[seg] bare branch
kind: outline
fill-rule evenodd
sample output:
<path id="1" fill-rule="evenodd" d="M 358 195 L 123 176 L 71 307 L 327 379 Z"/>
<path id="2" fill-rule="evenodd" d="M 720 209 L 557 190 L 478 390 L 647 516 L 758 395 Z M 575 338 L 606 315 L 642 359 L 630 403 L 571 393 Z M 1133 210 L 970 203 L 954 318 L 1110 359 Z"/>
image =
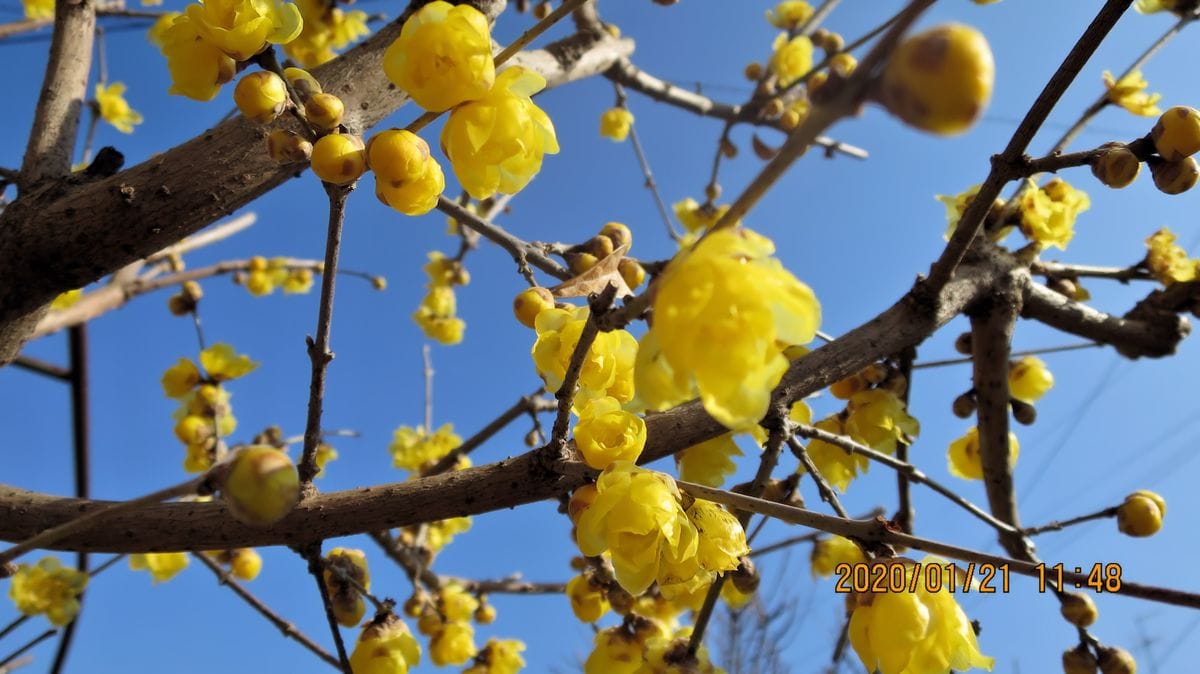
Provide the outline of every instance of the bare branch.
<path id="1" fill-rule="evenodd" d="M 1032 283 L 1027 289 L 1021 316 L 1040 321 L 1058 329 L 1101 343 L 1113 345 L 1119 353 L 1129 358 L 1166 356 L 1174 353 L 1180 341 L 1190 333 L 1190 324 L 1186 319 L 1174 314 L 1157 315 L 1149 320 L 1116 317 L 1065 297 L 1040 284 Z"/>

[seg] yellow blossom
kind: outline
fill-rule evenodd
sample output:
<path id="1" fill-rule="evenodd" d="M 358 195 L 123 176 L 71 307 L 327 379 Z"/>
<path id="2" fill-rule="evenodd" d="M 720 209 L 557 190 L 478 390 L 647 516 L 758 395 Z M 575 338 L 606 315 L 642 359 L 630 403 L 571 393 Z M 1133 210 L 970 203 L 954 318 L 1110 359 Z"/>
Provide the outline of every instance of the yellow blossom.
<path id="1" fill-rule="evenodd" d="M 574 430 L 575 442 L 587 465 L 601 471 L 614 461 L 636 461 L 646 442 L 646 426 L 644 420 L 636 415 L 621 409 L 620 404 L 615 398 L 605 396 L 592 399 L 583 408 Z"/>
<path id="2" fill-rule="evenodd" d="M 1035 356 L 1026 356 L 1020 360 L 1010 365 L 1009 374 L 1009 387 L 1011 397 L 1026 403 L 1033 403 L 1040 399 L 1054 384 L 1053 376 L 1046 366 L 1045 362 Z"/>
<path id="3" fill-rule="evenodd" d="M 192 390 L 200 381 L 200 373 L 194 362 L 186 358 L 180 358 L 177 363 L 166 370 L 162 376 L 161 383 L 165 394 L 171 398 L 180 398 Z"/>
<path id="4" fill-rule="evenodd" d="M 188 15 L 177 16 L 160 34 L 160 48 L 166 58 L 172 81 L 169 93 L 188 97 L 194 100 L 205 101 L 213 99 L 219 91 L 221 85 L 233 79 L 237 66 L 236 61 L 214 45 L 201 38 L 198 26 Z"/>
<path id="5" fill-rule="evenodd" d="M 1117 515 L 1118 529 L 1124 534 L 1135 537 L 1142 537 L 1151 536 L 1161 529 L 1166 507 L 1165 499 L 1157 493 L 1146 490 L 1139 490 L 1128 496 L 1118 508 Z"/>
<path id="6" fill-rule="evenodd" d="M 9 594 L 19 612 L 27 616 L 45 614 L 53 625 L 62 626 L 73 621 L 80 608 L 78 597 L 88 584 L 88 574 L 71 568 L 63 567 L 56 557 L 44 557 L 36 564 L 20 563 L 11 579 Z"/>
<path id="7" fill-rule="evenodd" d="M 284 293 L 289 294 L 301 294 L 309 292 L 313 286 L 314 278 L 311 269 L 301 269 L 289 270 L 281 285 Z"/>
<path id="8" fill-rule="evenodd" d="M 580 410 L 587 402 L 596 397 L 609 396 L 622 403 L 631 401 L 634 391 L 634 364 L 637 357 L 638 342 L 625 329 L 598 333 L 583 361 L 574 403 L 575 410 Z M 546 384 L 548 390 L 557 390 L 562 386 L 566 371 L 589 315 L 589 307 L 548 308 L 537 314 L 534 326 L 538 336 L 531 350 L 536 369 Z"/>
<path id="9" fill-rule="evenodd" d="M 322 0 L 295 0 L 301 15 L 303 26 L 299 35 L 293 40 L 284 45 L 284 52 L 305 68 L 315 67 L 333 59 L 337 52 L 359 38 L 369 34 L 366 11 L 358 10 L 345 11 Z"/>
<path id="10" fill-rule="evenodd" d="M 315 477 L 319 478 L 323 476 L 327 464 L 331 461 L 338 459 L 338 453 L 335 448 L 323 442 L 318 444 L 316 452 L 315 459 L 318 469 Z"/>
<path id="11" fill-rule="evenodd" d="M 786 30 L 795 30 L 810 19 L 813 13 L 813 9 L 809 3 L 802 0 L 786 0 L 781 2 L 772 10 L 766 10 L 766 18 L 772 26 Z"/>
<path id="12" fill-rule="evenodd" d="M 330 550 L 326 555 L 322 577 L 328 593 L 332 611 L 338 623 L 346 627 L 354 627 L 361 621 L 365 611 L 365 606 L 361 595 L 355 583 L 369 590 L 370 586 L 370 576 L 365 555 L 362 550 L 337 547 Z"/>
<path id="13" fill-rule="evenodd" d="M 574 615 L 582 622 L 593 623 L 600 619 L 610 609 L 610 605 L 602 588 L 597 585 L 586 575 L 579 575 L 574 577 L 567 583 L 566 592 Z"/>
<path id="14" fill-rule="evenodd" d="M 829 577 L 835 573 L 835 569 L 838 564 L 845 563 L 852 565 L 864 563 L 866 559 L 858 545 L 846 538 L 835 535 L 819 539 L 814 543 L 810 558 L 812 576 Z"/>
<path id="15" fill-rule="evenodd" d="M 606 110 L 600 117 L 600 135 L 617 142 L 622 142 L 628 137 L 634 120 L 632 113 L 624 107 L 616 107 Z"/>
<path id="16" fill-rule="evenodd" d="M 812 291 L 772 257 L 774 246 L 770 240 L 745 228 L 730 228 L 710 233 L 692 249 L 678 254 L 661 276 L 654 304 L 654 327 L 665 360 L 675 372 L 688 373 L 693 378 L 706 411 L 726 427 L 735 430 L 748 429 L 766 414 L 771 391 L 778 383 L 789 364 L 779 345 L 804 344 L 812 339 L 820 321 L 820 307 Z"/>
<path id="17" fill-rule="evenodd" d="M 605 629 L 596 633 L 593 648 L 584 665 L 584 674 L 637 674 L 643 665 L 643 645 L 636 636 L 618 626 Z"/>
<path id="18" fill-rule="evenodd" d="M 127 86 L 120 82 L 114 82 L 106 87 L 102 84 L 97 84 L 95 88 L 95 97 L 100 113 L 100 117 L 111 124 L 120 131 L 127 134 L 132 133 L 135 125 L 142 123 L 143 119 L 141 114 L 133 110 L 123 96 Z"/>
<path id="19" fill-rule="evenodd" d="M 734 440 L 732 433 L 727 433 L 688 448 L 676 454 L 676 458 L 680 479 L 719 488 L 724 483 L 725 479 L 737 471 L 732 456 L 742 456 L 743 453 Z"/>
<path id="20" fill-rule="evenodd" d="M 357 674 L 406 674 L 411 668 L 415 668 L 420 662 L 421 650 L 420 646 L 405 624 L 394 614 L 388 613 L 383 617 L 365 625 L 360 633 L 349 659 L 352 670 Z"/>
<path id="21" fill-rule="evenodd" d="M 371 137 L 367 147 L 367 161 L 376 178 L 376 194 L 380 201 L 392 208 L 407 215 L 421 215 L 433 209 L 445 186 L 444 176 L 441 166 L 431 154 L 427 143 L 420 137 L 407 130 L 391 129 Z"/>
<path id="22" fill-rule="evenodd" d="M 789 38 L 787 33 L 780 33 L 773 44 L 773 54 L 770 61 L 770 67 L 777 77 L 780 85 L 785 87 L 802 77 L 812 69 L 813 61 L 813 45 L 810 38 L 802 35 Z"/>
<path id="23" fill-rule="evenodd" d="M 861 472 L 866 473 L 869 463 L 866 457 L 849 452 L 836 445 L 820 440 L 812 440 L 807 447 L 807 452 L 815 467 L 828 482 L 844 493 L 849 484 Z M 842 423 L 836 415 L 814 423 L 815 428 L 839 435 L 846 434 Z M 804 467 L 802 463 L 798 468 L 798 472 L 804 473 Z"/>
<path id="24" fill-rule="evenodd" d="M 263 562 L 260 554 L 254 548 L 239 548 L 230 552 L 230 565 L 232 574 L 238 579 L 246 581 L 252 581 L 259 575 Z"/>
<path id="25" fill-rule="evenodd" d="M 245 61 L 262 51 L 270 44 L 285 44 L 296 38 L 302 30 L 303 21 L 299 8 L 294 4 L 280 0 L 199 0 L 186 8 L 186 15 L 194 25 L 199 36 L 206 42 L 217 48 L 235 61 Z"/>
<path id="26" fill-rule="evenodd" d="M 849 624 L 850 642 L 867 670 L 884 674 L 944 674 L 950 670 L 963 671 L 976 667 L 991 671 L 995 660 L 980 653 L 972 625 L 948 588 L 953 580 L 943 582 L 941 592 L 931 593 L 926 590 L 924 582 L 917 583 L 917 592 L 892 592 L 858 595 Z M 940 566 L 945 572 L 946 562 L 933 557 L 926 557 L 922 565 Z M 923 573 L 920 565 L 909 565 L 906 574 Z M 898 560 L 890 563 L 904 563 Z"/>
<path id="27" fill-rule="evenodd" d="M 696 393 L 694 384 L 686 372 L 674 370 L 666 360 L 660 347 L 657 334 L 651 330 L 646 332 L 638 343 L 634 367 L 634 389 L 636 397 L 635 404 L 637 408 L 659 411 L 670 408 L 694 398 Z"/>
<path id="28" fill-rule="evenodd" d="M 150 43 L 157 46 L 161 49 L 164 45 L 164 35 L 178 17 L 183 16 L 181 12 L 164 12 L 155 21 L 147 32 L 147 38 Z"/>
<path id="29" fill-rule="evenodd" d="M 1090 199 L 1086 193 L 1073 187 L 1060 178 L 1054 178 L 1039 189 L 1031 179 L 1021 198 L 1021 229 L 1027 238 L 1045 248 L 1052 245 L 1064 250 L 1074 234 L 1074 223 L 1079 214 L 1090 208 Z"/>
<path id="30" fill-rule="evenodd" d="M 134 553 L 129 556 L 129 567 L 133 570 L 145 570 L 149 572 L 155 584 L 168 581 L 179 573 L 189 565 L 190 561 L 188 554 L 184 552 L 170 552 L 166 553 Z"/>
<path id="31" fill-rule="evenodd" d="M 430 640 L 430 656 L 433 663 L 438 666 L 455 665 L 461 665 L 476 655 L 478 651 L 474 641 L 474 632 L 472 627 L 468 622 L 451 621 L 443 624 L 440 630 L 435 633 Z"/>
<path id="32" fill-rule="evenodd" d="M 439 251 L 433 251 L 428 254 L 429 261 L 423 268 L 429 278 L 429 285 L 446 287 L 458 285 L 467 285 L 469 281 L 469 275 L 460 261 L 448 258 Z"/>
<path id="33" fill-rule="evenodd" d="M 1161 98 L 1161 94 L 1157 93 L 1150 94 L 1144 91 L 1148 87 L 1148 83 L 1144 78 L 1140 70 L 1134 70 L 1117 81 L 1110 71 L 1104 71 L 1103 78 L 1107 93 L 1108 100 L 1136 115 L 1150 117 L 1160 115 L 1162 111 L 1156 104 Z"/>
<path id="34" fill-rule="evenodd" d="M 972 427 L 965 435 L 952 442 L 948 451 L 948 470 L 954 476 L 964 479 L 983 480 L 983 472 L 981 458 L 981 448 L 977 427 Z M 1019 455 L 1019 444 L 1015 435 L 1009 432 L 1009 467 L 1015 466 Z"/>
<path id="35" fill-rule="evenodd" d="M 451 543 L 454 537 L 458 534 L 468 531 L 472 525 L 471 517 L 456 517 L 437 521 L 429 524 L 426 530 L 426 545 L 432 553 L 436 553 Z"/>
<path id="36" fill-rule="evenodd" d="M 399 37 L 388 47 L 383 60 L 383 68 L 390 81 L 410 95 L 416 103 L 427 110 L 441 112 L 465 102 L 483 98 L 496 81 L 488 20 L 480 11 L 469 5 L 454 6 L 442 0 L 436 0 L 425 5 L 405 22 Z"/>
<path id="37" fill-rule="evenodd" d="M 696 499 L 686 511 L 688 518 L 696 528 L 699 538 L 697 553 L 697 560 L 703 569 L 713 572 L 732 571 L 738 567 L 740 557 L 749 553 L 745 532 L 738 520 L 723 507 L 715 503 L 700 499 Z"/>
<path id="38" fill-rule="evenodd" d="M 76 289 L 59 294 L 52 302 L 50 306 L 51 310 L 59 311 L 67 309 L 77 304 L 83 293 L 83 289 Z"/>
<path id="39" fill-rule="evenodd" d="M 903 402 L 895 393 L 885 389 L 871 389 L 854 394 L 849 401 L 847 407 L 849 414 L 845 422 L 846 433 L 859 442 L 881 452 L 894 453 L 898 441 L 917 436 L 920 430 L 918 421 L 909 415 Z"/>
<path id="40" fill-rule="evenodd" d="M 32 21 L 46 21 L 53 20 L 55 11 L 55 0 L 22 0 L 25 19 Z"/>
<path id="41" fill-rule="evenodd" d="M 226 343 L 218 343 L 200 352 L 200 363 L 209 377 L 216 381 L 230 380 L 239 378 L 258 368 L 259 364 L 243 354 L 236 354 L 232 346 Z"/>
<path id="42" fill-rule="evenodd" d="M 423 427 L 414 428 L 406 426 L 398 427 L 394 433 L 393 440 L 388 449 L 392 456 L 394 467 L 416 472 L 424 465 L 440 460 L 461 444 L 463 439 L 454 432 L 452 423 L 445 423 L 431 434 Z"/>
<path id="43" fill-rule="evenodd" d="M 729 208 L 728 203 L 715 206 L 710 204 L 699 204 L 694 199 L 689 197 L 673 204 L 672 208 L 675 216 L 689 232 L 702 232 L 711 228 L 724 214 Z"/>
<path id="44" fill-rule="evenodd" d="M 441 144 L 463 188 L 475 199 L 483 199 L 498 193 L 515 194 L 525 187 L 540 170 L 544 154 L 557 154 L 559 149 L 553 125 L 547 114 L 532 101 L 531 96 L 545 87 L 545 80 L 537 73 L 519 66 L 512 66 L 500 73 L 490 91 L 480 98 L 455 107 L 442 129 Z"/>
<path id="45" fill-rule="evenodd" d="M 1197 275 L 1197 261 L 1188 258 L 1186 251 L 1175 243 L 1176 235 L 1165 226 L 1146 239 L 1147 253 L 1145 264 L 1152 275 L 1165 285 L 1195 280 Z"/>
<path id="46" fill-rule="evenodd" d="M 477 664 L 464 670 L 464 674 L 516 674 L 524 667 L 525 661 L 521 658 L 520 653 L 525 650 L 525 644 L 517 640 L 499 640 L 492 637 L 477 658 Z"/>

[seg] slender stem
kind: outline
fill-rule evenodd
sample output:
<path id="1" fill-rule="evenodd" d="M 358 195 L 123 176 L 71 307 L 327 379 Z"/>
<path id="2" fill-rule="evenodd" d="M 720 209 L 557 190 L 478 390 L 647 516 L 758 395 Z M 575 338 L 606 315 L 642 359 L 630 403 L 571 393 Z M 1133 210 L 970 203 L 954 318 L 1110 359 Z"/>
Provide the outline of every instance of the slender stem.
<path id="1" fill-rule="evenodd" d="M 316 583 L 330 630 L 336 646 L 338 667 L 346 674 L 353 674 L 340 630 L 323 576 L 323 568 L 321 554 L 321 543 L 319 542 L 300 550 L 301 555 L 306 559 L 309 571 Z"/>
<path id="2" fill-rule="evenodd" d="M 249 605 L 262 615 L 283 633 L 285 637 L 295 640 L 323 660 L 336 668 L 341 668 L 339 661 L 297 628 L 292 623 L 281 616 L 251 593 L 241 584 L 234 579 L 229 572 L 225 570 L 203 553 L 193 552 L 192 555 L 210 569 L 216 576 L 219 583 L 228 587 Z"/>
<path id="3" fill-rule="evenodd" d="M 1158 281 L 1147 269 L 1138 264 L 1126 267 L 1117 267 L 1067 264 L 1055 262 L 1035 261 L 1030 268 L 1032 273 L 1045 276 L 1049 278 L 1078 278 L 1082 277 L 1111 279 L 1127 284 L 1130 280 Z"/>
<path id="4" fill-rule="evenodd" d="M 453 217 L 462 225 L 472 229 L 510 253 L 522 274 L 529 274 L 528 265 L 530 264 L 561 280 L 567 280 L 573 276 L 570 272 L 530 244 L 509 233 L 502 228 L 477 216 L 453 200 L 443 196 L 439 197 L 437 209 Z"/>
<path id="5" fill-rule="evenodd" d="M 558 408 L 555 402 L 539 396 L 541 389 L 531 395 L 523 397 L 480 430 L 440 460 L 423 475 L 428 476 L 445 472 L 453 467 L 461 457 L 468 455 L 501 430 L 516 419 L 529 412 L 547 411 Z"/>
<path id="6" fill-rule="evenodd" d="M 20 647 L 11 654 L 0 661 L 0 668 L 4 668 L 15 660 L 20 656 L 42 642 L 52 637 L 57 633 L 57 629 L 49 629 Z"/>
<path id="7" fill-rule="evenodd" d="M 915 518 L 914 509 L 911 499 L 910 479 L 907 473 L 898 470 L 897 475 L 897 488 L 898 504 L 895 518 L 902 530 L 908 533 L 912 533 Z M 898 362 L 899 376 L 903 378 L 903 391 L 900 397 L 906 409 L 909 408 L 912 385 L 913 366 L 917 353 L 915 347 L 910 347 L 903 350 L 897 357 Z M 896 455 L 897 459 L 904 463 L 909 463 L 909 451 L 910 443 L 903 438 L 897 442 Z"/>
<path id="8" fill-rule="evenodd" d="M 31 372 L 57 379 L 69 381 L 71 377 L 70 369 L 68 369 L 43 360 L 28 356 L 21 355 L 14 360 L 13 365 Z"/>
<path id="9" fill-rule="evenodd" d="M 1011 357 L 1021 357 L 1031 355 L 1038 355 L 1086 349 L 1099 347 L 1104 345 L 1096 342 L 1085 342 L 1085 343 L 1047 347 L 1012 352 Z M 968 356 L 964 357 L 914 363 L 913 369 L 924 369 L 971 363 L 974 358 Z"/>
<path id="10" fill-rule="evenodd" d="M 10 633 L 26 622 L 31 619 L 32 616 L 28 615 L 22 615 L 10 622 L 10 623 L 0 630 L 0 639 L 2 639 Z"/>
<path id="11" fill-rule="evenodd" d="M 798 458 L 805 469 L 813 478 L 821 498 L 841 517 L 848 518 L 848 513 L 842 505 L 838 497 L 827 481 L 821 474 L 804 447 L 793 437 L 789 437 L 787 441 L 794 455 Z"/>
<path id="12" fill-rule="evenodd" d="M 422 344 L 422 352 L 424 391 L 424 425 L 426 433 L 433 434 L 433 379 L 434 371 L 432 366 L 431 351 L 429 344 Z"/>
<path id="13" fill-rule="evenodd" d="M 334 355 L 330 349 L 330 339 L 335 288 L 347 198 L 353 186 L 340 186 L 323 182 L 329 199 L 329 218 L 317 324 L 315 338 L 307 338 L 307 350 L 311 363 L 311 378 L 303 453 L 298 467 L 302 493 L 307 494 L 312 488 L 312 482 L 319 470 L 316 460 L 317 449 L 321 440 L 320 430 L 327 369 Z"/>
<path id="14" fill-rule="evenodd" d="M 1023 529 L 1022 533 L 1027 536 L 1037 535 L 1042 533 L 1061 530 L 1067 527 L 1086 522 L 1101 519 L 1116 517 L 1118 513 L 1118 507 L 1111 507 L 1096 512 L 1064 520 L 1053 521 L 1043 525 Z"/>

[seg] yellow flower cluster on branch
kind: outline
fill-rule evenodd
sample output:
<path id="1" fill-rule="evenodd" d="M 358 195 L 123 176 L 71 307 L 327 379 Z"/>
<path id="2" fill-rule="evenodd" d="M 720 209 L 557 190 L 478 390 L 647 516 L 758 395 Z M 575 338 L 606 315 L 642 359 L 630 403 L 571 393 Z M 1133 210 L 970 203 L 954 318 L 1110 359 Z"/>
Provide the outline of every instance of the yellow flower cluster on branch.
<path id="1" fill-rule="evenodd" d="M 616 142 L 621 142 L 627 139 L 634 121 L 634 115 L 625 107 L 613 107 L 603 113 L 600 119 L 600 135 Z"/>
<path id="2" fill-rule="evenodd" d="M 608 395 L 590 399 L 580 412 L 574 431 L 576 445 L 588 466 L 601 471 L 615 461 L 636 461 L 646 443 L 646 425 L 642 418 L 621 408 L 620 402 Z"/>
<path id="3" fill-rule="evenodd" d="M 431 155 L 428 144 L 418 136 L 407 130 L 393 129 L 374 135 L 367 144 L 367 161 L 376 178 L 376 196 L 384 204 L 406 215 L 420 215 L 428 212 L 434 208 L 445 187 L 444 175 L 441 166 Z"/>
<path id="4" fill-rule="evenodd" d="M 476 657 L 476 663 L 464 670 L 463 674 L 516 674 L 525 666 L 525 662 L 520 655 L 526 648 L 525 644 L 518 640 L 503 640 L 492 638 L 486 644 Z"/>
<path id="5" fill-rule="evenodd" d="M 1161 94 L 1157 93 L 1150 94 L 1144 91 L 1149 86 L 1140 70 L 1133 70 L 1119 80 L 1115 79 L 1110 71 L 1104 71 L 1103 76 L 1104 83 L 1107 91 L 1106 96 L 1109 101 L 1136 115 L 1150 117 L 1160 115 L 1162 111 L 1156 104 L 1161 98 Z"/>
<path id="6" fill-rule="evenodd" d="M 429 278 L 428 291 L 421 304 L 413 315 L 413 320 L 419 325 L 426 336 L 446 345 L 452 345 L 461 343 L 466 322 L 456 316 L 456 297 L 452 286 L 469 284 L 469 275 L 459 261 L 447 258 L 437 251 L 429 253 L 430 261 L 424 268 Z"/>
<path id="7" fill-rule="evenodd" d="M 152 581 L 156 584 L 170 580 L 190 565 L 190 558 L 186 552 L 168 552 L 166 553 L 134 553 L 129 556 L 129 568 L 133 570 L 145 570 L 151 575 Z"/>
<path id="8" fill-rule="evenodd" d="M 1195 280 L 1197 276 L 1197 268 L 1200 262 L 1189 258 L 1186 251 L 1176 243 L 1176 235 L 1165 226 L 1146 239 L 1147 253 L 1145 260 L 1145 265 L 1153 276 L 1165 285 Z"/>
<path id="9" fill-rule="evenodd" d="M 431 433 L 422 426 L 415 428 L 404 426 L 397 428 L 388 449 L 392 456 L 394 466 L 414 473 L 446 456 L 462 443 L 462 438 L 455 433 L 451 423 L 446 423 Z"/>
<path id="10" fill-rule="evenodd" d="M 1090 199 L 1086 193 L 1073 187 L 1063 179 L 1056 177 L 1039 188 L 1031 179 L 1021 197 L 1021 230 L 1027 238 L 1044 248 L 1053 246 L 1064 250 L 1074 235 L 1074 225 L 1079 214 L 1090 209 Z"/>
<path id="11" fill-rule="evenodd" d="M 634 397 L 634 364 L 638 354 L 637 341 L 625 329 L 598 333 L 584 359 L 578 382 L 579 388 L 574 399 L 574 408 L 578 413 L 591 399 L 607 396 L 626 404 Z M 590 313 L 589 307 L 548 308 L 539 312 L 535 320 L 536 340 L 531 351 L 536 369 L 550 391 L 556 391 L 561 387 L 576 346 Z"/>
<path id="12" fill-rule="evenodd" d="M 286 294 L 302 294 L 310 291 L 314 282 L 313 271 L 307 268 L 290 268 L 286 258 L 277 257 L 269 259 L 256 255 L 249 260 L 248 271 L 244 276 L 235 277 L 247 290 L 251 295 L 259 297 L 271 294 L 277 289 L 281 289 Z"/>
<path id="13" fill-rule="evenodd" d="M 420 663 L 421 647 L 404 622 L 389 611 L 365 625 L 360 633 L 349 659 L 351 669 L 357 674 L 405 674 Z"/>
<path id="14" fill-rule="evenodd" d="M 299 35 L 293 40 L 284 45 L 285 53 L 305 68 L 315 67 L 333 59 L 337 53 L 359 38 L 369 34 L 366 11 L 358 10 L 345 11 L 326 0 L 295 0 L 302 18 L 303 28 Z"/>
<path id="15" fill-rule="evenodd" d="M 202 472 L 212 467 L 219 438 L 233 433 L 237 423 L 229 403 L 230 395 L 222 386 L 222 382 L 242 377 L 257 368 L 259 364 L 245 355 L 238 355 L 230 344 L 218 343 L 202 351 L 200 355 L 200 365 L 203 371 L 191 359 L 181 358 L 163 373 L 161 382 L 165 395 L 180 401 L 180 406 L 172 416 L 177 421 L 173 432 L 187 450 L 184 467 L 188 472 Z"/>
<path id="16" fill-rule="evenodd" d="M 42 614 L 55 626 L 62 626 L 73 621 L 80 609 L 78 597 L 87 586 L 89 578 L 87 574 L 72 568 L 64 567 L 56 557 L 45 557 L 35 564 L 20 564 L 10 580 L 9 594 L 19 612 L 27 616 Z"/>

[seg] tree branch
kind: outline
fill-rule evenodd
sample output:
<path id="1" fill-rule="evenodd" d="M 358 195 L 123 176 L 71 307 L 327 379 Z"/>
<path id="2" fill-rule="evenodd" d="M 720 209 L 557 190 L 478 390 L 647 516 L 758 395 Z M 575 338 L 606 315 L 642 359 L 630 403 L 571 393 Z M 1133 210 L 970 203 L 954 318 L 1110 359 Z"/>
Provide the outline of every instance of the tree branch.
<path id="1" fill-rule="evenodd" d="M 1119 353 L 1129 358 L 1166 356 L 1174 354 L 1179 342 L 1190 333 L 1190 324 L 1186 319 L 1173 313 L 1159 314 L 1147 319 L 1116 317 L 1065 297 L 1038 283 L 1032 283 L 1027 287 L 1021 316 L 1037 320 L 1063 331 L 1115 347 Z"/>

